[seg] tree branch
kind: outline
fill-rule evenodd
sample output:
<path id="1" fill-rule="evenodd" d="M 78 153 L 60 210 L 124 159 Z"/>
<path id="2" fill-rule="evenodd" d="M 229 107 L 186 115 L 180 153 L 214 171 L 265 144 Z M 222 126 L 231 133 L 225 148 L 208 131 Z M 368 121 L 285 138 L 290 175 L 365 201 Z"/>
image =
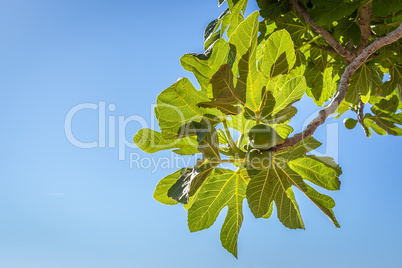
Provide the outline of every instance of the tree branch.
<path id="1" fill-rule="evenodd" d="M 364 131 L 366 136 L 368 137 L 369 136 L 369 132 L 368 128 L 364 125 L 364 116 L 363 112 L 365 104 L 360 98 L 359 102 L 357 114 L 357 120 L 362 127 Z"/>
<path id="2" fill-rule="evenodd" d="M 358 21 L 356 22 L 359 26 L 361 31 L 361 39 L 359 44 L 355 51 L 356 54 L 359 55 L 367 45 L 370 37 L 372 33 L 370 25 L 371 23 L 372 4 L 372 0 L 367 0 L 364 6 L 360 9 L 359 16 L 360 16 Z"/>
<path id="3" fill-rule="evenodd" d="M 346 67 L 344 72 L 341 77 L 338 87 L 337 92 L 334 98 L 330 104 L 325 108 L 320 111 L 318 116 L 309 123 L 305 130 L 300 133 L 294 135 L 293 137 L 285 139 L 284 143 L 273 148 L 272 149 L 274 152 L 282 150 L 290 146 L 292 146 L 301 141 L 305 138 L 313 135 L 318 126 L 324 123 L 328 116 L 336 111 L 339 105 L 345 97 L 350 79 L 354 73 L 367 59 L 371 55 L 376 51 L 381 48 L 396 41 L 402 37 L 402 23 L 398 28 L 388 34 L 384 37 L 376 39 L 375 41 L 362 51 L 362 53 L 350 64 Z"/>
<path id="4" fill-rule="evenodd" d="M 336 49 L 331 48 L 333 47 L 321 46 L 321 49 L 328 52 L 336 54 L 339 54 L 334 50 Z"/>
<path id="5" fill-rule="evenodd" d="M 316 33 L 320 34 L 326 41 L 329 45 L 331 45 L 338 54 L 345 58 L 345 61 L 349 63 L 353 61 L 355 59 L 355 55 L 346 49 L 334 39 L 330 33 L 327 30 L 320 26 L 316 25 L 314 20 L 306 10 L 301 6 L 297 0 L 290 0 L 290 2 L 299 14 L 301 14 L 308 24 L 314 29 Z"/>
<path id="6" fill-rule="evenodd" d="M 361 124 L 363 124 L 364 117 L 363 113 L 364 107 L 365 106 L 364 102 L 360 99 L 358 107 L 358 111 L 357 115 L 358 113 L 357 121 Z"/>

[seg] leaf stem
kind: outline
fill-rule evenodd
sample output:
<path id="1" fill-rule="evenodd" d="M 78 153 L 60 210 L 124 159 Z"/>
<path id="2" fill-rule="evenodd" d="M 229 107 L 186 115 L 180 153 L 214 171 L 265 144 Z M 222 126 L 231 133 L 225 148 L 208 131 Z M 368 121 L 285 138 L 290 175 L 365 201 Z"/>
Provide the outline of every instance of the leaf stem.
<path id="1" fill-rule="evenodd" d="M 237 154 L 241 154 L 243 153 L 236 145 L 231 135 L 227 124 L 226 119 L 222 121 L 223 127 L 224 125 L 224 130 L 229 142 L 229 144 L 233 151 Z"/>
<path id="2" fill-rule="evenodd" d="M 357 120 L 362 127 L 366 136 L 369 137 L 369 131 L 367 127 L 365 126 L 364 121 L 364 117 L 363 112 L 365 104 L 361 99 L 359 96 L 358 113 Z"/>
<path id="3" fill-rule="evenodd" d="M 316 36 L 307 42 L 302 45 L 295 50 L 299 50 L 304 47 L 308 45 L 313 42 L 322 37 L 321 35 L 316 35 Z"/>
<path id="4" fill-rule="evenodd" d="M 240 148 L 243 141 L 244 135 L 244 134 L 243 132 L 237 142 L 237 147 Z"/>

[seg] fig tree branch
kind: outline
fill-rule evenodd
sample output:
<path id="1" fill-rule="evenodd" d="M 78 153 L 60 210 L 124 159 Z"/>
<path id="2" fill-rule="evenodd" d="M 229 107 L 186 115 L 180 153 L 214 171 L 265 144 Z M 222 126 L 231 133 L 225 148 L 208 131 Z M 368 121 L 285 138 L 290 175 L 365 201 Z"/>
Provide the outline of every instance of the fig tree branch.
<path id="1" fill-rule="evenodd" d="M 364 117 L 363 113 L 364 107 L 365 106 L 364 102 L 360 99 L 359 101 L 357 117 L 357 121 L 361 124 L 363 124 Z"/>
<path id="2" fill-rule="evenodd" d="M 367 0 L 365 4 L 360 10 L 359 14 L 359 18 L 360 19 L 355 22 L 359 25 L 361 32 L 361 39 L 359 44 L 355 51 L 357 55 L 361 53 L 366 46 L 368 45 L 368 41 L 372 33 L 371 28 L 371 24 L 372 4 L 372 0 Z"/>
<path id="3" fill-rule="evenodd" d="M 297 0 L 290 0 L 290 2 L 299 14 L 301 14 L 308 24 L 314 29 L 316 33 L 320 34 L 326 41 L 328 44 L 332 46 L 337 53 L 343 57 L 344 57 L 346 62 L 351 62 L 355 59 L 355 55 L 349 51 L 336 41 L 333 37 L 327 30 L 320 26 L 316 25 L 314 20 L 306 10 L 301 6 Z"/>
<path id="4" fill-rule="evenodd" d="M 338 87 L 337 92 L 334 98 L 330 104 L 325 108 L 320 111 L 318 116 L 312 120 L 306 128 L 300 133 L 296 134 L 292 137 L 285 139 L 284 143 L 273 148 L 272 149 L 274 152 L 282 150 L 290 146 L 292 146 L 301 141 L 305 138 L 313 135 L 318 126 L 322 125 L 330 114 L 334 113 L 337 109 L 339 105 L 345 97 L 348 88 L 349 82 L 351 77 L 354 73 L 368 58 L 372 54 L 379 49 L 398 40 L 398 39 L 402 37 L 402 23 L 398 28 L 388 34 L 384 37 L 377 39 L 366 48 L 362 52 L 355 60 L 346 67 L 344 72 L 341 77 Z"/>
<path id="5" fill-rule="evenodd" d="M 358 108 L 357 115 L 357 120 L 362 127 L 364 132 L 367 137 L 369 136 L 369 130 L 364 124 L 364 115 L 363 113 L 365 104 L 360 97 Z"/>
<path id="6" fill-rule="evenodd" d="M 321 46 L 321 49 L 328 52 L 336 54 L 339 54 L 334 50 L 336 49 L 331 48 L 333 47 Z"/>

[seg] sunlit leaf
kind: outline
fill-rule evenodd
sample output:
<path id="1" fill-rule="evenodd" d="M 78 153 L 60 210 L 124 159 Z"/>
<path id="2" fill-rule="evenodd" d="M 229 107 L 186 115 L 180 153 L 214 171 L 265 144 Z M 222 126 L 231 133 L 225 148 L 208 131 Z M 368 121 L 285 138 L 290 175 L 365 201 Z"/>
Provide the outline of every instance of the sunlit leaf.
<path id="1" fill-rule="evenodd" d="M 167 195 L 169 189 L 174 185 L 181 175 L 181 170 L 179 170 L 175 172 L 169 175 L 168 175 L 161 180 L 159 182 L 155 189 L 154 194 L 153 196 L 155 200 L 166 205 L 175 205 L 179 203 L 178 201 L 174 200 Z"/>
<path id="2" fill-rule="evenodd" d="M 272 202 L 276 203 L 278 219 L 288 228 L 304 228 L 300 213 L 293 192 L 292 187 L 299 189 L 333 222 L 335 226 L 339 227 L 332 210 L 335 205 L 334 201 L 329 197 L 318 192 L 308 185 L 303 180 L 305 179 L 321 187 L 332 190 L 338 190 L 340 184 L 338 177 L 341 173 L 340 168 L 329 158 L 323 158 L 312 156 L 307 156 L 306 153 L 318 147 L 321 144 L 311 137 L 305 142 L 300 142 L 285 152 L 274 153 L 272 162 L 270 168 L 256 173 L 251 170 L 252 175 L 246 191 L 248 201 L 250 209 L 255 217 L 268 217 L 270 213 Z"/>
<path id="3" fill-rule="evenodd" d="M 312 0 L 312 2 L 316 7 L 311 11 L 311 15 L 314 19 L 316 24 L 321 26 L 326 25 L 330 25 L 333 21 L 337 21 L 350 14 L 358 8 L 362 4 L 358 1 L 331 0 L 324 1 L 318 0 Z"/>
<path id="4" fill-rule="evenodd" d="M 279 167 L 279 165 L 273 164 L 273 167 L 265 171 L 261 171 L 258 175 L 252 177 L 248 185 L 246 193 L 249 206 L 251 211 L 255 217 L 262 217 L 267 214 L 270 209 L 271 204 L 274 200 L 277 208 L 278 217 L 285 226 L 292 229 L 301 228 L 305 228 L 291 187 L 296 182 L 292 181 L 297 179 L 296 183 L 301 184 L 303 180 L 295 172 L 288 168 L 285 170 Z M 286 176 L 284 176 L 284 172 L 286 173 L 291 172 L 294 177 L 290 182 Z"/>
<path id="5" fill-rule="evenodd" d="M 370 92 L 374 92 L 376 86 L 382 84 L 380 75 L 374 68 L 364 63 L 353 75 L 350 81 L 350 84 L 347 92 L 345 98 L 346 101 L 352 103 L 358 103 L 360 95 L 366 95 Z"/>
<path id="6" fill-rule="evenodd" d="M 235 87 L 242 91 L 247 91 L 247 95 L 246 99 L 247 105 L 256 110 L 258 106 L 258 101 L 261 97 L 261 91 L 264 84 L 264 77 L 257 69 L 256 56 L 256 52 L 258 28 L 258 12 L 254 12 L 244 21 L 238 26 L 236 30 L 231 36 L 229 40 L 230 46 L 236 57 L 233 67 L 233 73 L 235 77 L 239 76 Z"/>
<path id="7" fill-rule="evenodd" d="M 402 136 L 402 113 L 397 113 L 399 105 L 399 100 L 397 96 L 393 95 L 389 100 L 383 99 L 378 103 L 372 106 L 371 110 L 374 114 L 366 114 L 364 123 L 368 123 L 367 127 L 371 127 L 377 134 L 383 135 L 385 130 L 389 135 Z M 378 129 L 380 128 L 384 131 Z"/>
<path id="8" fill-rule="evenodd" d="M 227 206 L 228 210 L 221 232 L 221 237 L 222 245 L 237 258 L 237 242 L 238 236 L 243 219 L 242 206 L 245 196 L 246 182 L 240 173 L 237 173 L 229 170 L 221 169 L 216 169 L 214 173 L 209 177 L 200 190 L 197 200 L 189 210 L 188 215 L 188 223 L 190 231 L 197 231 L 208 228 L 214 223 L 220 212 L 223 208 Z"/>
<path id="9" fill-rule="evenodd" d="M 264 47 L 264 61 L 261 70 L 268 76 L 273 77 L 279 74 L 286 73 L 292 69 L 294 65 L 296 60 L 295 56 L 294 45 L 290 35 L 286 30 L 279 30 L 270 35 L 266 42 L 266 44 Z"/>
<path id="10" fill-rule="evenodd" d="M 219 116 L 222 114 L 216 109 L 212 109 L 197 107 L 197 104 L 201 101 L 209 101 L 206 95 L 206 93 L 196 90 L 187 78 L 183 78 L 168 88 L 161 92 L 157 99 L 157 105 L 155 108 L 155 113 L 161 129 L 162 138 L 170 140 L 175 139 L 178 135 L 178 131 L 181 126 L 188 122 L 195 121 L 199 121 L 206 114 Z"/>
<path id="11" fill-rule="evenodd" d="M 244 105 L 246 100 L 246 88 L 239 86 L 239 84 L 235 87 L 233 82 L 234 78 L 231 68 L 228 64 L 225 64 L 214 74 L 210 82 L 212 86 L 213 97 L 211 101 L 207 102 L 200 102 L 197 106 L 207 108 L 215 107 L 222 111 L 223 113 L 228 114 L 238 114 L 242 110 L 234 105 Z"/>
<path id="12" fill-rule="evenodd" d="M 318 67 L 315 65 L 309 64 L 306 70 L 306 76 L 308 89 L 306 94 L 311 97 L 318 106 L 323 106 L 323 104 L 331 98 L 336 91 L 338 77 L 333 74 L 333 69 L 330 67 L 325 69 L 323 74 Z"/>
<path id="13" fill-rule="evenodd" d="M 308 23 L 303 19 L 300 16 L 296 11 L 292 11 L 287 13 L 283 16 L 278 17 L 276 21 L 277 25 L 279 29 L 285 29 L 290 34 L 293 41 L 297 46 L 301 46 L 305 42 L 313 38 L 312 33 L 312 29 Z"/>
<path id="14" fill-rule="evenodd" d="M 401 97 L 402 95 L 402 65 L 400 66 L 396 64 L 392 64 L 390 68 L 389 69 L 390 80 L 384 83 L 383 88 L 383 93 L 384 95 L 388 95 L 395 91 L 396 89 L 399 93 Z"/>
<path id="15" fill-rule="evenodd" d="M 168 189 L 167 196 L 174 200 L 184 204 L 188 204 L 190 197 L 194 195 L 213 171 L 217 164 L 212 164 L 208 162 L 204 162 L 204 163 L 190 167 L 181 169 L 181 175 L 172 186 Z"/>
<path id="16" fill-rule="evenodd" d="M 328 190 L 340 190 L 340 182 L 338 178 L 342 172 L 339 166 L 334 163 L 331 158 L 315 157 L 310 156 L 308 157 L 304 157 L 293 160 L 288 163 L 289 167 L 291 168 L 301 175 L 304 179 L 309 181 L 320 187 L 324 188 Z"/>
<path id="17" fill-rule="evenodd" d="M 303 76 L 295 76 L 286 81 L 280 88 L 275 90 L 278 92 L 275 96 L 276 103 L 274 108 L 272 111 L 272 115 L 275 115 L 296 101 L 302 98 L 306 90 L 306 82 Z"/>
<path id="18" fill-rule="evenodd" d="M 175 149 L 174 152 L 181 155 L 190 155 L 194 154 L 198 152 L 197 145 L 197 141 L 195 137 L 187 137 L 179 139 L 170 140 L 162 138 L 161 133 L 147 128 L 143 128 L 145 129 L 140 129 L 133 139 L 134 143 L 143 151 L 149 153 L 154 153 L 163 150 L 171 149 Z"/>
<path id="19" fill-rule="evenodd" d="M 226 63 L 229 50 L 229 45 L 224 39 L 220 39 L 215 42 L 214 46 L 202 54 L 186 54 L 180 58 L 180 62 L 184 69 L 193 72 L 197 79 L 203 92 L 207 92 L 208 86 L 211 78 L 219 69 L 222 64 Z M 207 93 L 211 94 L 210 89 Z"/>

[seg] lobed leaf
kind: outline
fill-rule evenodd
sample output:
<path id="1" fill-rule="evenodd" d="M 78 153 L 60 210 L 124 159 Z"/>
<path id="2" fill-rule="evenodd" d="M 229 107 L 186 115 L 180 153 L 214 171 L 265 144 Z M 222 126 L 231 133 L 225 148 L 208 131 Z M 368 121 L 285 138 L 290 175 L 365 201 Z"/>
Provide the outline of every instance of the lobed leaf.
<path id="1" fill-rule="evenodd" d="M 161 180 L 159 182 L 157 185 L 153 195 L 154 199 L 163 204 L 168 205 L 175 205 L 179 203 L 179 202 L 167 196 L 168 191 L 176 182 L 180 177 L 181 175 L 182 170 L 179 170 L 175 172 L 169 175 L 168 175 Z"/>
<path id="2" fill-rule="evenodd" d="M 242 206 L 245 195 L 246 183 L 241 174 L 230 170 L 220 169 L 216 169 L 214 173 L 207 180 L 200 190 L 197 199 L 188 211 L 188 224 L 191 232 L 202 230 L 210 227 L 215 221 L 222 209 L 227 206 L 228 210 L 226 217 L 221 230 L 221 240 L 223 246 L 237 258 L 237 242 L 238 236 L 243 219 Z"/>
<path id="3" fill-rule="evenodd" d="M 277 133 L 280 136 L 284 139 L 288 137 L 290 133 L 294 132 L 293 131 L 293 128 L 290 126 L 286 124 L 276 124 L 274 125 L 270 125 Z"/>
<path id="4" fill-rule="evenodd" d="M 302 176 L 303 180 L 308 180 L 316 185 L 328 190 L 340 190 L 340 182 L 338 177 L 340 176 L 342 172 L 339 166 L 334 163 L 331 158 L 327 158 L 312 156 L 308 156 L 295 159 L 289 162 L 288 166 Z"/>
<path id="5" fill-rule="evenodd" d="M 338 113 L 335 117 L 335 119 L 337 119 L 342 116 L 345 112 L 349 110 L 351 105 L 350 103 L 344 100 L 339 104 L 339 105 L 336 111 L 336 113 Z"/>
<path id="6" fill-rule="evenodd" d="M 286 167 L 282 167 L 278 164 L 274 163 L 270 169 L 261 171 L 258 175 L 252 176 L 247 188 L 246 193 L 249 206 L 251 211 L 256 218 L 262 217 L 268 213 L 272 202 L 274 201 L 277 208 L 277 214 L 280 221 L 287 227 L 292 229 L 301 228 L 305 228 L 296 202 L 294 196 L 291 186 L 297 184 L 302 185 L 303 182 L 300 176 L 292 170 Z"/>
<path id="7" fill-rule="evenodd" d="M 176 181 L 169 189 L 167 193 L 167 196 L 181 203 L 185 204 L 189 204 L 189 198 L 194 195 L 204 182 L 211 174 L 215 168 L 216 168 L 217 164 L 212 164 L 207 161 L 199 165 L 195 165 L 191 167 L 181 169 L 181 175 Z"/>
<path id="8" fill-rule="evenodd" d="M 396 113 L 399 107 L 399 100 L 396 95 L 392 95 L 389 99 L 383 99 L 379 102 L 371 107 L 371 111 L 373 112 L 373 115 L 367 113 L 364 117 L 364 123 L 368 123 L 367 127 L 371 127 L 374 131 L 380 135 L 383 135 L 385 130 L 389 135 L 402 136 L 402 131 L 401 127 L 396 125 L 402 125 L 402 113 Z M 384 131 L 378 129 L 380 128 L 384 130 Z"/>
<path id="9" fill-rule="evenodd" d="M 351 14 L 361 5 L 360 1 L 355 1 L 333 0 L 322 1 L 320 0 L 312 0 L 312 2 L 315 6 L 313 10 L 310 12 L 312 17 L 315 21 L 316 24 L 322 26 L 327 25 L 331 25 L 333 21 L 338 21 L 344 17 Z"/>
<path id="10" fill-rule="evenodd" d="M 199 151 L 203 154 L 203 159 L 208 159 L 214 161 L 220 161 L 219 144 L 219 138 L 218 134 L 216 130 L 213 126 L 195 122 L 192 122 L 192 126 L 197 137 L 198 146 L 197 147 Z"/>
<path id="11" fill-rule="evenodd" d="M 280 16 L 281 14 L 285 14 L 289 11 L 291 10 L 291 6 L 288 0 L 257 0 L 258 5 L 261 10 L 261 16 L 264 18 L 274 20 Z"/>
<path id="12" fill-rule="evenodd" d="M 280 112 L 288 107 L 293 103 L 301 99 L 304 94 L 306 90 L 306 82 L 304 76 L 294 76 L 288 80 L 279 88 L 278 92 L 275 96 L 276 103 L 274 108 L 271 114 L 276 115 Z"/>
<path id="13" fill-rule="evenodd" d="M 173 140 L 163 139 L 161 133 L 148 128 L 144 128 L 139 130 L 133 139 L 134 143 L 143 151 L 149 153 L 154 153 L 163 150 L 172 149 L 176 149 L 172 151 L 181 155 L 192 155 L 198 152 L 197 145 L 197 140 L 193 137 L 187 137 Z"/>
<path id="14" fill-rule="evenodd" d="M 305 156 L 307 153 L 316 149 L 322 145 L 322 143 L 318 141 L 314 138 L 311 136 L 309 136 L 293 146 L 286 148 L 286 150 L 283 150 L 275 153 L 275 158 L 280 158 L 288 162 L 295 159 Z"/>
<path id="15" fill-rule="evenodd" d="M 241 0 L 242 1 L 238 1 L 231 9 L 230 7 L 231 13 L 230 11 L 230 16 L 227 23 L 228 23 L 227 36 L 230 38 L 233 33 L 236 29 L 240 23 L 244 21 L 244 18 L 242 14 L 241 13 L 242 10 L 244 10 L 245 6 L 247 3 L 247 1 Z"/>
<path id="16" fill-rule="evenodd" d="M 385 17 L 386 16 L 390 13 L 393 12 L 397 12 L 401 10 L 402 10 L 402 1 L 400 0 L 373 0 L 373 12 L 375 16 Z"/>
<path id="17" fill-rule="evenodd" d="M 323 73 L 315 64 L 310 63 L 307 67 L 305 75 L 306 75 L 306 81 L 308 88 L 306 92 L 309 97 L 313 98 L 314 102 L 319 106 L 323 106 L 323 104 L 331 98 L 336 91 L 337 85 L 337 81 L 339 77 L 333 75 L 333 68 L 331 67 L 325 68 Z"/>
<path id="18" fill-rule="evenodd" d="M 279 29 L 285 29 L 290 35 L 294 44 L 298 47 L 302 46 L 306 42 L 312 39 L 314 36 L 311 34 L 313 31 L 310 25 L 302 18 L 301 18 L 300 14 L 295 11 L 291 11 L 282 16 L 281 16 L 276 19 L 276 23 Z"/>
<path id="19" fill-rule="evenodd" d="M 389 69 L 390 80 L 385 82 L 383 86 L 383 94 L 386 96 L 391 94 L 395 91 L 398 91 L 400 98 L 402 95 L 402 65 L 392 64 Z"/>
<path id="20" fill-rule="evenodd" d="M 261 70 L 267 77 L 272 77 L 289 72 L 293 67 L 296 60 L 293 42 L 289 33 L 285 30 L 276 31 L 269 36 L 264 47 L 264 61 Z"/>
<path id="21" fill-rule="evenodd" d="M 308 198 L 327 216 L 336 227 L 340 228 L 340 226 L 335 217 L 334 213 L 332 209 L 335 205 L 335 204 L 334 200 L 330 197 L 326 195 L 320 193 L 315 190 L 311 187 L 307 185 L 307 190 L 305 193 Z"/>
<path id="22" fill-rule="evenodd" d="M 211 89 L 208 90 L 208 86 L 211 78 L 219 69 L 221 65 L 226 63 L 229 50 L 229 46 L 227 42 L 223 39 L 218 39 L 214 44 L 214 45 L 202 54 L 186 54 L 180 58 L 181 64 L 185 70 L 193 72 L 203 92 L 208 92 L 208 95 L 212 95 Z"/>
<path id="23" fill-rule="evenodd" d="M 371 92 L 375 92 L 375 87 L 382 86 L 382 78 L 375 68 L 369 65 L 364 64 L 352 75 L 350 82 L 345 98 L 346 101 L 352 103 L 358 103 L 361 95 L 363 96 L 368 95 L 369 97 Z M 365 102 L 367 102 L 369 98 L 364 98 Z"/>
<path id="24" fill-rule="evenodd" d="M 168 88 L 161 92 L 157 99 L 157 105 L 155 109 L 156 118 L 158 119 L 161 130 L 162 138 L 170 140 L 174 139 L 178 136 L 180 127 L 188 122 L 200 120 L 206 114 L 217 116 L 221 116 L 221 113 L 216 109 L 210 109 L 197 107 L 197 103 L 201 101 L 208 101 L 206 94 L 207 93 L 196 90 L 187 78 L 183 78 L 178 81 Z"/>
<path id="25" fill-rule="evenodd" d="M 237 6 L 235 5 L 239 5 L 241 6 L 241 10 L 244 12 L 246 8 L 248 0 L 227 0 L 228 4 L 230 10 L 232 10 Z"/>
<path id="26" fill-rule="evenodd" d="M 334 201 L 329 197 L 318 192 L 304 182 L 303 180 L 308 180 L 313 183 L 326 189 L 333 190 L 338 190 L 340 185 L 338 177 L 341 173 L 339 166 L 329 157 L 306 156 L 306 152 L 310 151 L 320 145 L 316 140 L 310 137 L 308 141 L 308 146 L 302 142 L 297 144 L 287 152 L 278 152 L 273 154 L 273 159 L 270 168 L 259 172 L 255 170 L 249 170 L 249 174 L 251 178 L 246 191 L 248 201 L 250 209 L 255 217 L 270 217 L 272 202 L 275 202 L 276 207 L 279 220 L 288 228 L 304 228 L 300 213 L 293 192 L 292 187 L 296 187 L 300 190 L 333 222 L 335 226 L 339 227 L 332 210 L 335 205 Z"/>
<path id="27" fill-rule="evenodd" d="M 360 42 L 361 36 L 361 30 L 354 20 L 350 20 L 345 18 L 338 21 L 338 23 L 334 28 L 334 36 L 340 43 L 346 45 L 351 39 L 355 46 L 358 46 Z"/>
<path id="28" fill-rule="evenodd" d="M 246 135 L 248 132 L 256 123 L 255 121 L 248 120 L 246 119 L 244 113 L 245 113 L 243 110 L 243 112 L 237 115 L 231 115 L 231 120 L 227 120 L 227 122 L 228 126 L 240 132 L 240 134 Z"/>
<path id="29" fill-rule="evenodd" d="M 235 31 L 231 36 L 229 40 L 230 46 L 235 56 L 235 61 L 232 68 L 235 77 L 240 76 L 237 80 L 236 87 L 240 91 L 247 92 L 246 99 L 247 106 L 251 108 L 257 109 L 261 96 L 261 91 L 265 81 L 263 76 L 257 69 L 256 54 L 258 27 L 258 17 L 259 13 L 256 11 L 249 16 L 246 20 L 239 24 Z"/>
<path id="30" fill-rule="evenodd" d="M 184 168 L 180 170 L 180 176 L 171 186 L 168 190 L 167 192 L 167 196 L 178 202 L 185 204 L 187 204 L 189 199 L 190 184 L 193 179 L 198 175 L 200 174 L 200 172 L 196 166 L 193 166 L 188 168 Z"/>
<path id="31" fill-rule="evenodd" d="M 245 104 L 246 98 L 246 88 L 240 87 L 239 86 L 235 87 L 233 81 L 234 77 L 231 68 L 228 64 L 223 64 L 220 68 L 212 77 L 210 81 L 212 85 L 212 89 L 213 95 L 212 101 L 206 102 L 201 102 L 197 104 L 200 107 L 208 108 L 209 107 L 213 108 L 217 108 L 221 111 L 226 114 L 237 114 L 241 112 L 241 108 L 234 105 Z"/>

